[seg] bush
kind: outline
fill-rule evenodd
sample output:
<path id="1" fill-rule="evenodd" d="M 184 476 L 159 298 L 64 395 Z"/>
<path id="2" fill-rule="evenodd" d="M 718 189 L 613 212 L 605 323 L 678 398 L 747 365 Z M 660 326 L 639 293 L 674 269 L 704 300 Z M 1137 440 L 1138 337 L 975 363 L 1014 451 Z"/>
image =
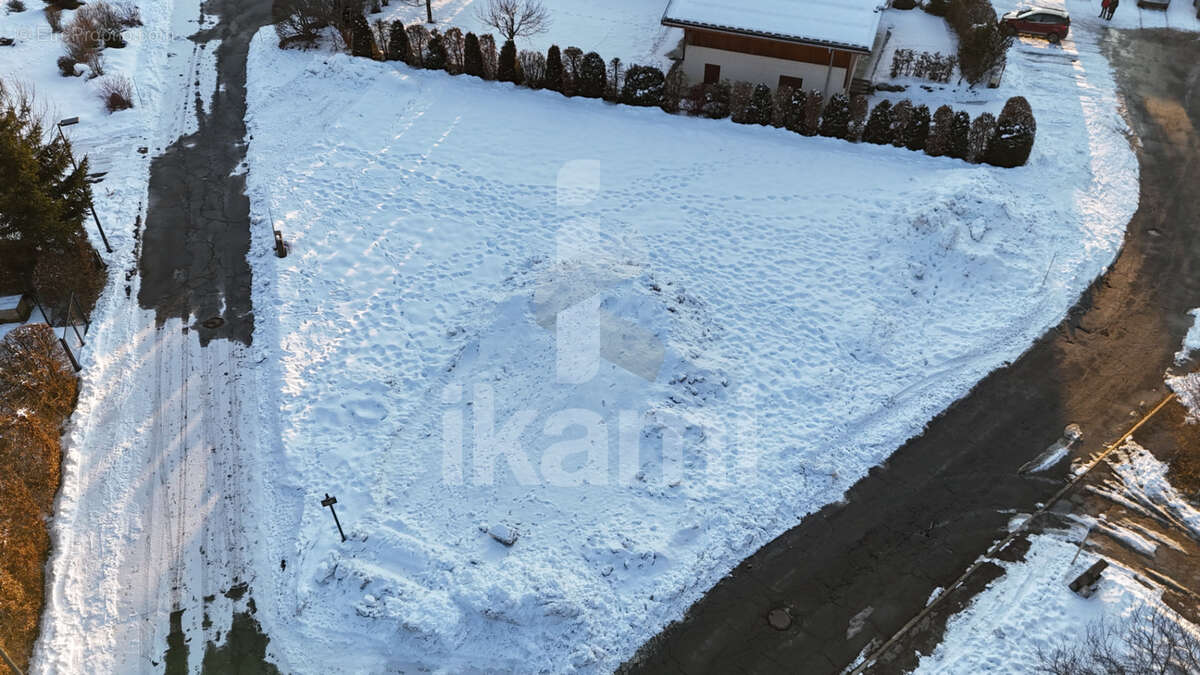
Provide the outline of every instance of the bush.
<path id="1" fill-rule="evenodd" d="M 864 129 L 862 140 L 868 143 L 883 145 L 889 143 L 891 139 L 890 131 L 892 104 L 886 100 L 881 100 L 872 111 Z"/>
<path id="2" fill-rule="evenodd" d="M 80 11 L 75 15 L 71 21 L 64 29 L 62 39 L 67 55 L 77 63 L 85 63 L 89 64 L 94 61 L 101 47 L 101 29 L 87 13 Z"/>
<path id="3" fill-rule="evenodd" d="M 703 85 L 703 99 L 700 110 L 703 115 L 710 119 L 721 119 L 730 116 L 730 107 L 731 85 L 726 79 L 719 82 Z"/>
<path id="4" fill-rule="evenodd" d="M 888 141 L 895 147 L 904 147 L 905 141 L 905 131 L 912 117 L 913 107 L 910 100 L 905 99 L 893 105 L 890 113 Z"/>
<path id="5" fill-rule="evenodd" d="M 425 69 L 438 70 L 445 70 L 448 62 L 444 39 L 439 30 L 435 29 L 431 32 L 429 41 L 426 47 L 426 56 L 424 64 Z"/>
<path id="6" fill-rule="evenodd" d="M 622 61 L 615 56 L 609 63 L 607 82 L 604 95 L 605 100 L 616 103 L 619 99 L 623 81 L 624 73 Z"/>
<path id="7" fill-rule="evenodd" d="M 803 133 L 804 127 L 805 113 L 807 106 L 807 93 L 801 89 L 795 89 L 787 106 L 784 115 L 784 125 L 787 129 L 796 133 Z"/>
<path id="8" fill-rule="evenodd" d="M 392 61 L 408 61 L 410 53 L 410 45 L 408 40 L 407 31 L 405 27 L 401 21 L 396 21 L 390 24 L 387 45 L 387 60 Z"/>
<path id="9" fill-rule="evenodd" d="M 634 65 L 629 67 L 625 75 L 625 81 L 620 96 L 620 101 L 628 105 L 639 106 L 648 106 L 663 105 L 666 86 L 666 79 L 659 68 L 651 66 Z M 678 110 L 678 98 L 674 107 Z"/>
<path id="10" fill-rule="evenodd" d="M 770 88 L 763 84 L 759 84 L 754 87 L 747 112 L 747 117 L 750 124 L 767 125 L 771 123 L 773 112 L 773 103 L 772 94 Z"/>
<path id="11" fill-rule="evenodd" d="M 854 142 L 859 142 L 862 138 L 863 132 L 869 109 L 869 102 L 866 96 L 860 95 L 853 95 L 850 101 L 850 122 L 848 131 L 847 140 Z"/>
<path id="12" fill-rule="evenodd" d="M 356 12 L 348 20 L 350 35 L 349 45 L 351 54 L 356 57 L 371 58 L 377 58 L 380 53 L 376 43 L 374 34 L 363 12 Z"/>
<path id="13" fill-rule="evenodd" d="M 445 46 L 446 58 L 446 66 L 445 70 L 450 73 L 456 75 L 463 72 L 464 64 L 465 38 L 460 28 L 452 27 L 447 29 L 443 35 L 443 42 Z"/>
<path id="14" fill-rule="evenodd" d="M 278 37 L 280 47 L 286 47 L 294 43 L 311 46 L 320 38 L 322 29 L 333 26 L 341 33 L 346 27 L 342 25 L 343 17 L 340 4 L 325 0 L 274 0 L 272 8 L 273 23 Z"/>
<path id="15" fill-rule="evenodd" d="M 18 13 L 26 11 L 26 5 L 20 0 L 9 0 L 6 4 L 8 10 L 12 13 Z"/>
<path id="16" fill-rule="evenodd" d="M 686 75 L 680 67 L 674 67 L 665 77 L 662 93 L 661 109 L 672 114 L 679 112 L 681 105 L 681 101 L 688 88 L 688 80 Z M 629 75 L 627 72 L 626 81 L 628 87 Z M 662 72 L 654 67 L 654 71 Z"/>
<path id="17" fill-rule="evenodd" d="M 1104 619 L 1089 624 L 1083 636 L 1073 635 L 1061 641 L 1059 646 L 1049 652 L 1038 649 L 1039 664 L 1038 672 L 1050 675 L 1114 675 L 1156 673 L 1200 673 L 1200 638 L 1183 623 L 1187 621 L 1167 608 L 1159 609 L 1142 605 L 1116 622 Z"/>
<path id="18" fill-rule="evenodd" d="M 925 147 L 926 154 L 936 157 L 949 154 L 951 146 L 954 117 L 954 111 L 947 105 L 942 105 L 933 113 L 932 124 Z"/>
<path id="19" fill-rule="evenodd" d="M 745 81 L 739 81 L 732 84 L 730 91 L 729 106 L 731 120 L 736 123 L 743 124 L 747 124 L 751 123 L 747 117 L 747 114 L 753 90 L 753 85 Z"/>
<path id="20" fill-rule="evenodd" d="M 801 134 L 808 136 L 816 136 L 819 132 L 820 118 L 824 103 L 823 98 L 823 94 L 818 90 L 812 90 L 808 94 L 806 99 Z"/>
<path id="21" fill-rule="evenodd" d="M 772 99 L 772 116 L 770 124 L 777 128 L 782 128 L 786 126 L 786 116 L 793 92 L 793 88 L 787 85 L 781 85 L 774 91 Z"/>
<path id="22" fill-rule="evenodd" d="M 77 11 L 74 22 L 81 22 L 81 27 L 85 26 L 96 32 L 96 37 L 103 42 L 103 47 L 122 48 L 127 45 L 122 34 L 122 29 L 126 27 L 125 21 L 126 13 L 101 0 L 102 1 L 87 4 Z"/>
<path id="23" fill-rule="evenodd" d="M 479 43 L 482 59 L 482 70 L 484 79 L 493 80 L 497 78 L 498 72 L 498 57 L 494 37 L 490 34 L 485 34 L 479 37 Z"/>
<path id="24" fill-rule="evenodd" d="M 77 75 L 75 68 L 77 64 L 74 59 L 64 54 L 57 59 L 57 66 L 62 76 L 67 77 L 73 77 Z"/>
<path id="25" fill-rule="evenodd" d="M 950 0 L 928 0 L 924 7 L 925 11 L 936 16 L 945 17 L 949 9 Z"/>
<path id="26" fill-rule="evenodd" d="M 524 84 L 533 89 L 538 89 L 542 87 L 545 78 L 546 66 L 546 57 L 539 52 L 528 50 L 521 50 L 518 56 Z"/>
<path id="27" fill-rule="evenodd" d="M 51 28 L 53 33 L 61 33 L 63 29 L 62 20 L 62 8 L 55 5 L 48 5 L 44 11 L 47 21 Z"/>
<path id="28" fill-rule="evenodd" d="M 1024 97 L 1018 96 L 1008 100 L 997 120 L 995 130 L 987 147 L 986 161 L 992 165 L 1011 168 L 1024 165 L 1029 157 L 1036 137 L 1036 122 L 1028 101 Z"/>
<path id="29" fill-rule="evenodd" d="M 468 32 L 465 37 L 464 44 L 463 71 L 465 74 L 483 78 L 483 59 L 480 44 L 477 36 L 472 32 Z"/>
<path id="30" fill-rule="evenodd" d="M 970 126 L 966 156 L 967 161 L 974 163 L 982 162 L 986 156 L 989 143 L 995 132 L 996 124 L 995 117 L 990 113 L 985 112 L 978 116 Z"/>
<path id="31" fill-rule="evenodd" d="M 960 38 L 959 51 L 959 64 L 962 75 L 972 85 L 976 84 L 984 79 L 991 69 L 1003 63 L 1008 49 L 1012 42 L 1012 37 L 1004 34 L 993 18 L 993 23 L 975 26 L 964 36 Z"/>
<path id="32" fill-rule="evenodd" d="M 562 93 L 568 96 L 575 96 L 578 90 L 578 81 L 580 68 L 583 55 L 582 50 L 577 47 L 571 46 L 562 51 L 564 67 L 564 73 Z"/>
<path id="33" fill-rule="evenodd" d="M 849 135 L 850 115 L 850 101 L 843 93 L 837 93 L 831 97 L 822 114 L 820 126 L 820 135 L 827 137 L 845 138 Z"/>
<path id="34" fill-rule="evenodd" d="M 926 144 L 930 129 L 930 113 L 927 105 L 920 105 L 913 108 L 904 132 L 904 147 L 913 151 L 921 151 L 925 149 Z"/>
<path id="35" fill-rule="evenodd" d="M 125 75 L 108 76 L 101 82 L 99 88 L 100 97 L 104 100 L 106 108 L 110 113 L 133 108 L 133 84 Z"/>
<path id="36" fill-rule="evenodd" d="M 106 269 L 85 237 L 81 234 L 62 245 L 56 244 L 42 247 L 29 279 L 37 290 L 44 309 L 52 314 L 54 319 L 65 318 L 69 299 L 73 295 L 85 314 L 90 315 L 106 283 Z"/>
<path id="37" fill-rule="evenodd" d="M 557 45 L 551 45 L 547 52 L 546 61 L 546 70 L 544 84 L 544 88 L 562 93 L 563 87 L 564 69 L 560 50 Z"/>
<path id="38" fill-rule="evenodd" d="M 517 71 L 517 52 L 515 44 L 512 40 L 506 40 L 503 45 L 500 52 L 496 79 L 503 82 L 518 82 Z"/>
<path id="39" fill-rule="evenodd" d="M 579 61 L 577 93 L 582 96 L 590 98 L 602 98 L 607 87 L 607 67 L 602 57 L 597 52 L 589 52 Z"/>
<path id="40" fill-rule="evenodd" d="M 971 126 L 971 120 L 969 114 L 964 111 L 960 111 L 955 114 L 952 127 L 951 142 L 949 156 L 959 159 L 966 159 L 969 151 L 969 137 Z"/>

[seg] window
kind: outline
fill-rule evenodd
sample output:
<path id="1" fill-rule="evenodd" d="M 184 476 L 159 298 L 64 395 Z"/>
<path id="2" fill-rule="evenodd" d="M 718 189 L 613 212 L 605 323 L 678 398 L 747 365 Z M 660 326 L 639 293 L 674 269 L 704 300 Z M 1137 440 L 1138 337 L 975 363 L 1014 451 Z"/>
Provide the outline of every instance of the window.
<path id="1" fill-rule="evenodd" d="M 719 82 L 721 68 L 719 65 L 711 64 L 706 64 L 704 68 L 704 84 L 711 84 Z"/>
<path id="2" fill-rule="evenodd" d="M 803 90 L 803 78 L 788 76 L 779 76 L 778 86 L 781 87 L 786 86 L 791 88 L 795 91 Z"/>

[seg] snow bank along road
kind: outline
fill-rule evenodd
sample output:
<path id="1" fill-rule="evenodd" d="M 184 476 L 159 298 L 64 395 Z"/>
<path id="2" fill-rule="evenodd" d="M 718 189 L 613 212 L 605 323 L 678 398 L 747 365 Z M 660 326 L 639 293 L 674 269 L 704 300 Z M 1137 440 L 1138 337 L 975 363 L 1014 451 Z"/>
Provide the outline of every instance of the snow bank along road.
<path id="1" fill-rule="evenodd" d="M 248 202 L 244 195 L 244 172 L 237 171 L 243 155 L 245 58 L 249 37 L 269 19 L 270 2 L 208 2 L 202 8 L 184 0 L 175 3 L 168 57 L 155 67 L 167 71 L 157 140 L 166 150 L 152 162 L 139 268 L 131 289 L 110 288 L 101 308 L 100 331 L 75 424 L 69 438 L 71 454 L 56 524 L 55 554 L 43 634 L 35 664 L 42 672 L 195 672 L 201 663 L 216 669 L 250 662 L 248 651 L 262 651 L 262 639 L 240 640 L 242 652 L 219 647 L 232 628 L 254 634 L 246 572 L 254 538 L 241 499 L 250 486 L 245 472 L 252 471 L 256 426 L 244 420 L 256 407 L 238 381 L 255 373 L 246 356 L 253 330 L 250 294 Z"/>
<path id="2" fill-rule="evenodd" d="M 1079 423 L 1087 436 L 1078 453 L 1091 454 L 1122 434 L 1132 421 L 1130 410 L 1146 410 L 1168 394 L 1161 380 L 1190 324 L 1188 313 L 1200 300 L 1200 196 L 1192 188 L 1200 178 L 1200 41 L 1193 34 L 1157 30 L 1107 34 L 1100 45 L 1111 61 L 1137 135 L 1142 176 L 1140 201 L 1120 257 L 1062 322 L 1009 367 L 996 371 L 849 492 L 847 502 L 828 506 L 751 556 L 691 609 L 686 618 L 649 644 L 629 671 L 703 673 L 838 672 L 873 640 L 884 640 L 924 606 L 935 588 L 946 587 L 1005 531 L 1013 510 L 1027 511 L 1061 487 L 1061 480 L 1017 475 L 1017 468 L 1043 451 L 1069 423 Z M 788 631 L 772 630 L 764 617 L 774 608 L 787 608 L 794 618 Z M 914 665 L 911 654 L 895 654 L 877 670 L 887 672 Z"/>

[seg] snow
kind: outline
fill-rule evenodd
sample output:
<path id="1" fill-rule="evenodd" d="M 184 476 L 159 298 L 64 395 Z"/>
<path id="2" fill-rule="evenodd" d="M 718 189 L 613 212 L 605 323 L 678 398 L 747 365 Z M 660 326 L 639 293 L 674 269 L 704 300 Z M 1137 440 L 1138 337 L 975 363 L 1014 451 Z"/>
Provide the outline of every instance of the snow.
<path id="1" fill-rule="evenodd" d="M 1178 397 L 1182 405 L 1187 409 L 1189 421 L 1200 422 L 1200 373 L 1191 373 L 1186 375 L 1167 378 L 1166 382 L 1169 387 Z"/>
<path id="2" fill-rule="evenodd" d="M 1111 21 L 1106 21 L 1098 17 L 1100 1 L 1095 0 L 1046 0 L 1037 4 L 1051 7 L 1068 9 L 1071 15 L 1072 32 L 1077 31 L 1082 25 L 1092 29 L 1102 26 L 1118 29 L 1161 28 L 1171 28 L 1190 31 L 1200 31 L 1200 19 L 1197 19 L 1197 9 L 1193 5 L 1191 0 L 1171 0 L 1169 7 L 1165 10 L 1138 7 L 1136 0 L 1124 0 L 1118 6 Z"/>
<path id="3" fill-rule="evenodd" d="M 262 558 L 288 560 L 286 575 L 260 570 L 259 615 L 280 661 L 293 671 L 378 671 L 389 667 L 601 671 L 615 667 L 751 552 L 845 490 L 993 368 L 1015 357 L 1057 320 L 1114 257 L 1137 199 L 1137 169 L 1117 107 L 1112 77 L 1092 34 L 1081 30 L 1070 58 L 1044 64 L 1017 57 L 1002 95 L 1029 95 L 1043 131 L 1028 167 L 1008 171 L 902 151 L 630 108 L 318 52 L 280 51 L 267 30 L 251 46 L 248 175 L 258 248 L 269 249 L 273 224 L 292 245 L 287 259 L 255 258 L 256 348 L 278 365 L 257 381 L 263 427 L 278 428 L 278 445 L 263 453 L 276 498 Z M 342 545 L 319 498 L 334 493 L 349 541 Z M 497 525 L 521 533 L 510 548 L 490 535 Z"/>
<path id="4" fill-rule="evenodd" d="M 1081 526 L 1066 532 L 1051 531 L 1031 536 L 1031 546 L 1021 562 L 991 561 L 1004 567 L 1006 573 L 973 599 L 967 608 L 949 620 L 943 642 L 928 656 L 922 658 L 916 673 L 1007 672 L 1036 672 L 1039 650 L 1048 653 L 1074 636 L 1084 635 L 1089 623 L 1106 618 L 1116 622 L 1144 606 L 1175 615 L 1161 600 L 1161 590 L 1118 562 L 1110 560 L 1095 594 L 1086 600 L 1069 591 L 1068 584 L 1098 559 L 1087 551 L 1077 555 L 1080 541 L 1094 528 L 1152 559 L 1159 543 L 1181 550 L 1177 543 L 1131 522 L 1109 523 L 1103 516 L 1071 515 Z M 1197 536 L 1200 514 L 1167 481 L 1167 466 L 1130 438 L 1109 460 L 1121 484 L 1111 486 L 1116 492 L 1101 492 L 1144 513 L 1148 509 L 1167 514 Z"/>
<path id="5" fill-rule="evenodd" d="M 1151 590 L 1140 584 L 1133 572 L 1113 562 L 1105 569 L 1097 591 L 1086 600 L 1069 591 L 1068 584 L 1098 559 L 1087 551 L 1075 558 L 1085 528 L 1075 528 L 1069 534 L 1052 532 L 1031 536 L 1031 547 L 1020 562 L 992 561 L 1005 568 L 1005 573 L 974 599 L 969 607 L 950 619 L 943 641 L 930 655 L 922 657 L 915 673 L 919 675 L 995 672 L 1038 672 L 1039 650 L 1048 653 L 1074 636 L 1083 635 L 1089 623 L 1106 618 L 1116 620 L 1143 606 L 1165 609 L 1160 592 Z"/>
<path id="6" fill-rule="evenodd" d="M 1175 355 L 1175 361 L 1177 365 L 1182 365 L 1188 360 L 1193 352 L 1200 351 L 1200 307 L 1189 312 L 1189 315 L 1194 316 L 1194 323 L 1188 331 L 1183 341 L 1181 348 Z"/>
<path id="7" fill-rule="evenodd" d="M 880 8 L 886 4 L 878 0 L 749 0 L 735 4 L 724 0 L 670 0 L 664 15 L 664 20 L 720 29 L 734 30 L 868 50 L 872 47 L 880 21 Z"/>
<path id="8" fill-rule="evenodd" d="M 881 47 L 874 71 L 874 81 L 879 82 L 889 79 L 890 70 L 896 49 L 908 49 L 917 53 L 926 52 L 957 57 L 958 41 L 953 31 L 945 19 L 917 9 L 911 10 L 899 10 L 892 8 L 883 11 L 880 30 L 891 30 L 891 35 Z M 958 79 L 956 74 L 951 81 Z M 896 78 L 901 81 L 907 78 Z"/>
<path id="9" fill-rule="evenodd" d="M 545 53 L 552 43 L 565 49 L 569 46 L 577 46 L 585 52 L 596 51 L 607 61 L 617 56 L 626 64 L 654 65 L 665 69 L 671 64 L 665 55 L 677 47 L 684 35 L 681 29 L 662 26 L 661 21 L 665 0 L 606 0 L 601 4 L 588 0 L 548 0 L 542 4 L 548 9 L 550 25 L 546 33 L 517 39 L 518 49 L 532 49 Z M 487 8 L 488 0 L 433 0 L 432 7 L 436 28 L 443 30 L 451 26 L 480 35 L 490 33 L 497 37 L 497 48 L 503 41 L 496 29 L 483 23 L 479 18 L 479 11 Z M 367 15 L 372 22 L 381 16 L 386 20 L 402 20 L 406 25 L 427 20 L 424 2 L 414 4 L 397 1 L 385 7 L 382 15 Z"/>

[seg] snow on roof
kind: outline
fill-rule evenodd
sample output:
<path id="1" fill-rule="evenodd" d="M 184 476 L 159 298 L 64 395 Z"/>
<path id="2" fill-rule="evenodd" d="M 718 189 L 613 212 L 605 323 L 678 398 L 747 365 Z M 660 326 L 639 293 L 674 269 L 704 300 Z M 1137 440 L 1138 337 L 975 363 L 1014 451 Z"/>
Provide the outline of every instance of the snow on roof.
<path id="1" fill-rule="evenodd" d="M 882 0 L 746 0 L 742 2 L 731 0 L 670 0 L 663 17 L 663 24 L 704 27 L 758 35 L 793 41 L 846 47 L 867 51 L 871 49 L 882 15 L 879 9 Z"/>

